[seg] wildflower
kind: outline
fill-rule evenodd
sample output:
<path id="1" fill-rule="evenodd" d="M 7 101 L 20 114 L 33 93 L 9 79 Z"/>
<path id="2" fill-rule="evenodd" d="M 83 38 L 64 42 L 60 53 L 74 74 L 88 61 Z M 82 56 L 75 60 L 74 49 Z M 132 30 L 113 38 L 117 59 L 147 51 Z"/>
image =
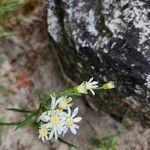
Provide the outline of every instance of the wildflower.
<path id="1" fill-rule="evenodd" d="M 114 82 L 112 81 L 109 82 L 105 84 L 101 87 L 102 89 L 106 90 L 110 89 L 115 88 Z"/>
<path id="2" fill-rule="evenodd" d="M 83 94 L 87 94 L 87 90 L 85 86 L 85 82 L 84 82 L 78 86 L 77 87 L 77 92 Z"/>
<path id="3" fill-rule="evenodd" d="M 46 128 L 41 126 L 39 129 L 39 138 L 41 138 L 44 143 L 46 138 L 47 141 L 48 140 L 49 130 Z"/>
<path id="4" fill-rule="evenodd" d="M 41 121 L 45 122 L 44 123 L 44 126 L 45 128 L 50 130 L 49 137 L 49 139 L 55 138 L 56 141 L 58 137 L 58 135 L 60 135 L 62 133 L 65 122 L 64 120 L 66 119 L 66 113 L 60 110 L 51 110 L 47 112 L 45 112 L 39 117 Z"/>
<path id="5" fill-rule="evenodd" d="M 68 130 L 69 128 L 73 134 L 77 134 L 76 128 L 77 129 L 79 129 L 79 126 L 74 123 L 76 123 L 80 122 L 82 118 L 80 117 L 75 117 L 77 114 L 79 109 L 77 108 L 79 107 L 76 107 L 71 115 L 71 111 L 69 107 L 68 110 L 68 112 L 65 124 L 64 135 Z"/>
<path id="6" fill-rule="evenodd" d="M 72 106 L 72 103 L 69 103 L 73 100 L 72 99 L 71 97 L 63 96 L 57 99 L 55 96 L 54 98 L 51 94 L 51 100 L 50 109 L 54 109 L 52 110 L 57 109 L 67 109 L 67 108 Z"/>
<path id="7" fill-rule="evenodd" d="M 61 96 L 59 99 L 55 99 L 57 98 L 51 95 L 49 96 L 51 96 L 51 100 L 50 109 L 55 109 L 58 103 L 62 98 Z"/>
<path id="8" fill-rule="evenodd" d="M 49 118 L 48 111 L 44 111 L 46 112 L 43 112 L 40 116 L 38 120 L 39 121 L 47 122 L 47 121 Z"/>
<path id="9" fill-rule="evenodd" d="M 95 95 L 95 94 L 93 90 L 99 87 L 98 86 L 97 84 L 99 83 L 97 81 L 93 81 L 93 78 L 94 77 L 90 78 L 90 80 L 85 82 L 85 86 L 86 90 L 90 90 L 93 95 Z"/>
<path id="10" fill-rule="evenodd" d="M 63 110 L 68 108 L 69 107 L 73 106 L 72 105 L 72 103 L 69 103 L 73 100 L 72 99 L 71 97 L 63 97 L 58 103 L 58 107 L 59 109 L 63 109 Z"/>

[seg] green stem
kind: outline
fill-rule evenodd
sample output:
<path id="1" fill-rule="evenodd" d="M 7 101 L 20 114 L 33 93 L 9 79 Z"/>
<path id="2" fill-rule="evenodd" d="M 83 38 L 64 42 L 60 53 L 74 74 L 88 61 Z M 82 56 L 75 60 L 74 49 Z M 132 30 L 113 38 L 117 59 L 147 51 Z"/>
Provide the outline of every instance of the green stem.
<path id="1" fill-rule="evenodd" d="M 77 147 L 77 146 L 66 141 L 60 138 L 58 138 L 59 141 L 69 146 L 69 147 L 73 147 L 77 149 L 79 149 L 79 147 Z"/>

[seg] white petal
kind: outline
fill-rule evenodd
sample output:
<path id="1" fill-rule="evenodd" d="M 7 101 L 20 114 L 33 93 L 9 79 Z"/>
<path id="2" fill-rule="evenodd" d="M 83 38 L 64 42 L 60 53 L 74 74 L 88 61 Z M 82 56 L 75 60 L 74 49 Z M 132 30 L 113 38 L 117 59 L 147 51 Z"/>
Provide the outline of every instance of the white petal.
<path id="1" fill-rule="evenodd" d="M 89 79 L 91 80 L 87 81 L 90 82 L 93 80 L 93 77 Z"/>
<path id="2" fill-rule="evenodd" d="M 94 91 L 90 89 L 91 92 L 94 96 L 95 94 L 95 92 Z"/>
<path id="3" fill-rule="evenodd" d="M 45 141 L 45 140 L 43 136 L 41 138 L 44 143 Z"/>
<path id="4" fill-rule="evenodd" d="M 55 140 L 59 139 L 58 138 L 58 135 L 56 130 L 54 130 Z"/>
<path id="5" fill-rule="evenodd" d="M 62 127 L 65 125 L 65 120 L 64 120 L 59 123 L 59 127 L 63 128 Z"/>
<path id="6" fill-rule="evenodd" d="M 39 117 L 39 121 L 43 119 L 42 118 L 46 116 L 47 114 L 47 112 L 42 113 Z"/>
<path id="7" fill-rule="evenodd" d="M 52 98 L 51 103 L 51 108 L 55 107 L 56 99 L 56 98 L 51 95 L 51 100 Z"/>
<path id="8" fill-rule="evenodd" d="M 57 137 L 57 131 L 55 127 L 53 129 L 55 140 Z"/>
<path id="9" fill-rule="evenodd" d="M 67 98 L 66 96 L 67 102 L 68 103 L 72 101 L 72 98 L 70 97 Z"/>
<path id="10" fill-rule="evenodd" d="M 39 120 L 45 121 L 43 122 L 48 122 L 50 118 L 47 114 L 46 116 L 44 116 Z"/>
<path id="11" fill-rule="evenodd" d="M 99 83 L 97 81 L 93 81 L 92 84 L 95 85 Z"/>
<path id="12" fill-rule="evenodd" d="M 60 97 L 58 100 L 57 98 L 56 105 L 61 102 L 64 98 L 65 97 Z"/>
<path id="13" fill-rule="evenodd" d="M 45 136 L 46 140 L 48 140 L 48 136 Z"/>
<path id="14" fill-rule="evenodd" d="M 80 117 L 78 117 L 74 119 L 75 124 L 76 123 L 81 121 L 83 119 Z"/>
<path id="15" fill-rule="evenodd" d="M 68 116 L 71 116 L 71 110 L 68 106 Z"/>
<path id="16" fill-rule="evenodd" d="M 72 115 L 72 117 L 75 117 L 77 114 L 79 109 L 80 108 L 76 107 L 73 112 Z"/>
<path id="17" fill-rule="evenodd" d="M 67 127 L 66 127 L 63 132 L 63 137 L 65 135 L 69 128 Z"/>
<path id="18" fill-rule="evenodd" d="M 76 129 L 71 126 L 70 125 L 70 129 L 73 134 L 77 134 L 77 133 Z"/>
<path id="19" fill-rule="evenodd" d="M 93 85 L 92 88 L 94 89 L 98 87 L 97 85 Z"/>
<path id="20" fill-rule="evenodd" d="M 76 129 L 79 129 L 79 126 L 75 124 L 71 125 Z"/>
<path id="21" fill-rule="evenodd" d="M 57 127 L 58 134 L 61 134 L 62 132 L 62 128 L 58 126 Z"/>
<path id="22" fill-rule="evenodd" d="M 67 115 L 67 113 L 65 112 L 59 112 L 59 115 L 62 119 L 62 117 L 66 117 Z"/>
<path id="23" fill-rule="evenodd" d="M 47 123 L 43 125 L 45 128 L 51 128 L 52 126 L 52 124 L 51 123 Z"/>
<path id="24" fill-rule="evenodd" d="M 49 140 L 51 140 L 53 136 L 54 133 L 52 129 L 49 136 Z"/>
<path id="25" fill-rule="evenodd" d="M 48 115 L 51 115 L 52 113 L 52 111 L 48 111 Z"/>
<path id="26" fill-rule="evenodd" d="M 66 120 L 67 116 L 63 117 L 65 116 L 61 117 L 61 120 L 64 121 Z"/>

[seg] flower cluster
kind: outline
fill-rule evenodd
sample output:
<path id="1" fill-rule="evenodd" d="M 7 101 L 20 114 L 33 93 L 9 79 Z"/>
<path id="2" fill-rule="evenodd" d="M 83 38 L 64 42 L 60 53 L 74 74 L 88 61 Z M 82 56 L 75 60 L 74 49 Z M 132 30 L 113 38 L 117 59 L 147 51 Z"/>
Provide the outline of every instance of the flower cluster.
<path id="1" fill-rule="evenodd" d="M 57 99 L 57 98 L 51 95 L 51 103 L 48 111 L 43 112 L 39 118 L 40 123 L 39 134 L 39 138 L 41 138 L 44 143 L 46 138 L 46 140 L 51 140 L 53 140 L 51 139 L 57 140 L 59 136 L 60 135 L 64 135 L 69 129 L 73 134 L 77 134 L 77 131 L 75 130 L 79 129 L 79 127 L 76 123 L 80 122 L 82 118 L 80 117 L 76 117 L 76 116 L 78 112 L 78 107 L 75 108 L 73 112 L 71 112 L 71 110 L 72 102 L 71 104 L 72 99 L 71 97 L 63 96 Z"/>
<path id="2" fill-rule="evenodd" d="M 71 106 L 73 105 L 71 97 L 67 96 L 64 94 L 66 96 L 50 95 L 50 99 L 51 99 L 49 106 L 48 104 L 48 109 L 40 115 L 39 120 L 40 125 L 39 130 L 39 138 L 41 138 L 45 143 L 45 140 L 57 140 L 60 135 L 64 135 L 70 130 L 73 134 L 77 134 L 77 129 L 79 129 L 79 127 L 76 123 L 80 122 L 82 118 L 77 116 L 79 108 L 77 106 L 72 112 L 71 110 Z M 94 90 L 103 89 L 105 90 L 110 89 L 115 87 L 114 84 L 115 83 L 111 81 L 107 83 L 100 87 L 98 86 L 98 82 L 93 80 L 93 78 L 91 78 L 89 79 L 91 80 L 82 82 L 82 83 L 74 88 L 72 88 L 73 90 L 73 92 L 81 94 L 87 94 L 89 90 L 94 96 L 95 94 Z"/>
<path id="3" fill-rule="evenodd" d="M 98 83 L 97 81 L 93 81 L 93 76 L 89 81 L 85 81 L 80 84 L 80 85 L 76 87 L 78 93 L 85 94 L 87 94 L 89 90 L 94 96 L 95 94 L 94 90 L 98 89 L 102 89 L 106 90 L 110 89 L 115 88 L 114 82 L 112 81 L 109 82 L 104 84 L 103 86 L 99 88 Z"/>
<path id="4" fill-rule="evenodd" d="M 30 123 L 35 127 L 38 128 L 39 133 L 39 137 L 44 143 L 46 140 L 50 140 L 54 141 L 58 139 L 59 140 L 65 143 L 69 146 L 73 144 L 70 144 L 61 139 L 60 136 L 64 136 L 68 131 L 72 132 L 73 134 L 77 134 L 77 130 L 79 129 L 79 125 L 78 124 L 82 119 L 78 114 L 79 108 L 77 107 L 72 110 L 72 106 L 73 104 L 71 96 L 80 96 L 83 94 L 88 94 L 89 90 L 93 95 L 95 95 L 95 91 L 100 90 L 106 90 L 114 88 L 115 86 L 113 81 L 111 81 L 102 85 L 103 86 L 98 86 L 98 82 L 93 80 L 93 78 L 89 78 L 91 80 L 82 82 L 81 84 L 74 87 L 69 88 L 65 91 L 53 93 L 48 95 L 37 91 L 36 96 L 37 99 L 39 103 L 39 106 L 37 110 L 29 110 L 17 108 L 8 108 L 7 110 L 15 112 L 26 113 L 25 117 L 26 116 L 22 121 L 18 122 L 0 122 L 0 125 L 15 125 L 16 123 L 16 128 L 13 130 L 18 130 L 16 129 L 21 128 Z M 72 146 L 75 147 L 77 146 Z"/>

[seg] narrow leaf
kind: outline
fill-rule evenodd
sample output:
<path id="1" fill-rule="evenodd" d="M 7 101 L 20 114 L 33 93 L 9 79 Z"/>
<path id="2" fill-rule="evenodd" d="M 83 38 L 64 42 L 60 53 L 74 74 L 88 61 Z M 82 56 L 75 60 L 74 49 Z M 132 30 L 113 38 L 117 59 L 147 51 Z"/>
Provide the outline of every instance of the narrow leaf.
<path id="1" fill-rule="evenodd" d="M 19 122 L 12 122 L 8 123 L 4 122 L 0 122 L 0 126 L 4 126 L 17 125 L 21 123 Z"/>
<path id="2" fill-rule="evenodd" d="M 37 90 L 35 94 L 36 95 L 36 99 L 40 104 L 41 102 L 41 95 L 39 91 Z"/>
<path id="3" fill-rule="evenodd" d="M 72 147 L 78 149 L 80 148 L 78 147 L 77 146 L 66 141 L 60 138 L 58 138 L 59 141 L 69 146 L 70 147 Z"/>
<path id="4" fill-rule="evenodd" d="M 36 116 L 34 115 L 37 113 L 33 112 L 29 115 L 20 123 L 18 125 L 14 130 L 14 131 L 18 129 L 18 128 L 22 128 L 23 127 L 29 123 L 30 123 L 30 120 L 34 117 L 32 116 Z"/>
<path id="5" fill-rule="evenodd" d="M 30 113 L 35 111 L 26 110 L 17 108 L 8 108 L 5 110 L 13 111 L 13 112 L 26 113 Z"/>

